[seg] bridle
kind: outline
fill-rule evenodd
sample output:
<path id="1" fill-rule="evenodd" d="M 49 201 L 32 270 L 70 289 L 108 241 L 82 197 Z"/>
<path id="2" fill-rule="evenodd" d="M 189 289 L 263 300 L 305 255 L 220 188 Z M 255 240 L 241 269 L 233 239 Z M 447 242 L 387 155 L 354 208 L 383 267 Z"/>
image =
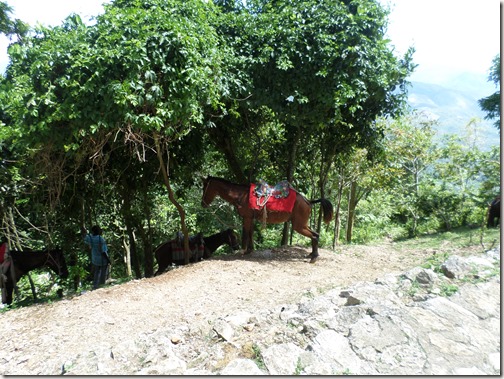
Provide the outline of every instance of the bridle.
<path id="1" fill-rule="evenodd" d="M 205 196 L 211 180 L 211 178 L 207 178 L 205 187 L 203 193 L 202 199 L 202 203 L 207 206 L 209 206 L 210 205 L 206 203 L 204 199 L 205 199 Z"/>
<path id="2" fill-rule="evenodd" d="M 209 206 L 210 204 L 205 201 L 204 201 L 206 193 L 210 184 L 210 181 L 213 179 L 210 177 L 208 177 L 204 188 L 202 199 L 202 204 Z M 220 223 L 225 226 L 230 227 L 229 225 L 220 218 L 214 213 L 213 212 L 213 217 Z M 229 242 L 229 246 L 231 246 L 231 237 L 232 236 L 228 235 Z M 236 244 L 239 245 L 239 243 Z"/>

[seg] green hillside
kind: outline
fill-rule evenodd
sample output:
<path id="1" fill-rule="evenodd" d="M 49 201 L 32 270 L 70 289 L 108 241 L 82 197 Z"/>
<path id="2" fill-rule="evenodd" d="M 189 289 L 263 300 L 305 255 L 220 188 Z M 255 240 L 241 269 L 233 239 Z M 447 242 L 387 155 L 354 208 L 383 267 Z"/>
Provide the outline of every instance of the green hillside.
<path id="1" fill-rule="evenodd" d="M 464 81 L 462 77 L 450 83 L 447 83 L 450 87 L 428 83 L 418 82 L 412 82 L 412 87 L 409 91 L 409 104 L 414 108 L 424 112 L 434 119 L 439 120 L 439 135 L 448 134 L 458 134 L 465 133 L 466 127 L 471 120 L 475 118 L 478 119 L 479 136 L 481 140 L 481 147 L 485 150 L 491 146 L 500 144 L 500 139 L 499 132 L 493 125 L 493 121 L 484 120 L 485 114 L 480 108 L 477 101 L 482 97 L 490 95 L 494 90 L 490 85 L 486 86 L 478 86 L 478 82 L 466 76 Z"/>

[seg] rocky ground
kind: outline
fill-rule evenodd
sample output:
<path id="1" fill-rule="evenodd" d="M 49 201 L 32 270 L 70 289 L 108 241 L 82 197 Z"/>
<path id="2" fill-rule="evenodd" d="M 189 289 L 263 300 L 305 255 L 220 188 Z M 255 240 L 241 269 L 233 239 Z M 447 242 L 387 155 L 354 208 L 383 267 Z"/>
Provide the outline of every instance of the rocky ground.
<path id="1" fill-rule="evenodd" d="M 398 250 L 392 242 L 376 246 L 343 246 L 336 252 L 320 249 L 321 256 L 315 264 L 308 264 L 308 249 L 296 247 L 257 251 L 247 257 L 237 253 L 173 269 L 160 276 L 108 287 L 49 304 L 41 304 L 9 311 L 0 316 L 3 326 L 0 363 L 1 373 L 6 375 L 65 374 L 92 375 L 117 374 L 207 375 L 224 374 L 292 375 L 297 374 L 324 375 L 349 374 L 427 374 L 431 375 L 500 374 L 500 248 L 486 253 L 477 247 L 448 251 L 451 255 L 441 271 L 418 267 L 441 252 L 420 249 Z"/>

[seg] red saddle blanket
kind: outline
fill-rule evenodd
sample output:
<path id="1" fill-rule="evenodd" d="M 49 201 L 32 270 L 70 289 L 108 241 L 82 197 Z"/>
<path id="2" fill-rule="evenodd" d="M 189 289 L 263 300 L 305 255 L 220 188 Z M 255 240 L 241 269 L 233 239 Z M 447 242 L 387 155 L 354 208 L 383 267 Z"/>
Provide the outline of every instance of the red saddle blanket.
<path id="1" fill-rule="evenodd" d="M 5 253 L 7 249 L 7 244 L 4 243 L 0 245 L 0 264 L 4 262 L 5 257 Z"/>
<path id="2" fill-rule="evenodd" d="M 267 200 L 266 204 L 266 210 L 271 211 L 286 212 L 291 213 L 295 203 L 297 194 L 295 190 L 291 188 L 287 197 L 283 198 L 278 198 L 274 196 L 270 196 Z M 262 197 L 258 198 L 255 189 L 257 184 L 250 184 L 249 195 L 249 206 L 251 209 L 260 210 L 264 208 L 264 203 L 265 199 Z"/>

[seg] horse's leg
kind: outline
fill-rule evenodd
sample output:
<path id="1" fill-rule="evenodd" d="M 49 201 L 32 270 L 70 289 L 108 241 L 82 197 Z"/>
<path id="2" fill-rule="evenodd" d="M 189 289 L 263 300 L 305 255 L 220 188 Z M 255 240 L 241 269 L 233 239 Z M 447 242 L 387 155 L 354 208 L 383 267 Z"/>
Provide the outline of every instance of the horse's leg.
<path id="1" fill-rule="evenodd" d="M 253 250 L 253 218 L 249 217 L 251 218 L 244 218 L 243 221 L 243 236 L 242 247 L 244 250 L 244 254 L 250 254 Z"/>
<path id="2" fill-rule="evenodd" d="M 300 234 L 305 236 L 311 239 L 312 243 L 312 252 L 307 257 L 311 258 L 310 263 L 315 263 L 319 255 L 318 252 L 318 246 L 319 234 L 315 232 L 307 225 L 301 225 L 303 226 L 296 225 L 293 221 L 293 226 L 294 230 Z"/>
<path id="3" fill-rule="evenodd" d="M 318 252 L 318 250 L 319 234 L 315 232 L 312 231 L 312 238 L 311 236 L 312 242 L 312 253 L 308 256 L 311 258 L 310 263 L 315 263 L 319 255 Z"/>
<path id="4" fill-rule="evenodd" d="M 158 256 L 156 253 L 156 258 L 158 265 L 158 269 L 154 275 L 155 276 L 156 276 L 163 273 L 165 270 L 167 266 L 167 264 L 163 258 L 164 257 Z"/>
<path id="5" fill-rule="evenodd" d="M 244 254 L 248 254 L 252 252 L 253 248 L 253 225 L 246 227 L 244 222 L 244 225 L 242 231 L 242 249 L 244 253 Z"/>
<path id="6" fill-rule="evenodd" d="M 493 208 L 492 213 L 492 227 L 496 227 L 498 225 L 500 217 L 500 214 L 498 206 L 497 205 Z M 500 202 L 499 205 L 500 207 Z"/>
<path id="7" fill-rule="evenodd" d="M 6 299 L 5 303 L 9 305 L 11 305 L 13 300 L 13 292 L 14 286 L 13 286 L 11 281 L 8 280 L 6 284 Z"/>
<path id="8" fill-rule="evenodd" d="M 2 273 L 1 266 L 0 268 L 0 275 L 3 277 L 0 277 L 1 290 L 2 294 L 2 304 L 7 304 L 8 291 L 7 290 L 7 280 L 6 276 Z"/>
<path id="9" fill-rule="evenodd" d="M 154 275 L 155 276 L 162 274 L 170 264 L 170 267 L 172 262 L 172 257 L 171 244 L 167 244 L 167 246 L 165 249 L 159 250 L 155 253 L 156 259 L 158 263 L 158 269 Z"/>
<path id="10" fill-rule="evenodd" d="M 248 234 L 245 228 L 245 227 L 243 223 L 242 230 L 242 243 L 241 247 L 243 251 L 245 251 L 247 247 L 248 235 Z"/>
<path id="11" fill-rule="evenodd" d="M 13 262 L 11 260 L 10 265 L 10 267 L 6 273 L 9 277 L 6 284 L 7 297 L 7 301 L 6 302 L 8 305 L 12 304 L 13 300 L 14 292 L 15 291 L 17 299 L 18 301 L 20 297 L 20 296 L 18 288 L 16 286 L 18 281 L 22 275 L 15 267 Z"/>
<path id="12" fill-rule="evenodd" d="M 8 279 L 6 275 L 4 273 L 4 268 L 1 264 L 0 267 L 0 285 L 2 296 L 2 303 L 5 304 L 6 304 L 7 298 L 7 283 Z"/>
<path id="13" fill-rule="evenodd" d="M 166 267 L 162 268 L 164 267 L 161 267 L 158 263 L 158 269 L 155 273 L 154 276 L 156 276 L 164 272 L 164 271 Z"/>

